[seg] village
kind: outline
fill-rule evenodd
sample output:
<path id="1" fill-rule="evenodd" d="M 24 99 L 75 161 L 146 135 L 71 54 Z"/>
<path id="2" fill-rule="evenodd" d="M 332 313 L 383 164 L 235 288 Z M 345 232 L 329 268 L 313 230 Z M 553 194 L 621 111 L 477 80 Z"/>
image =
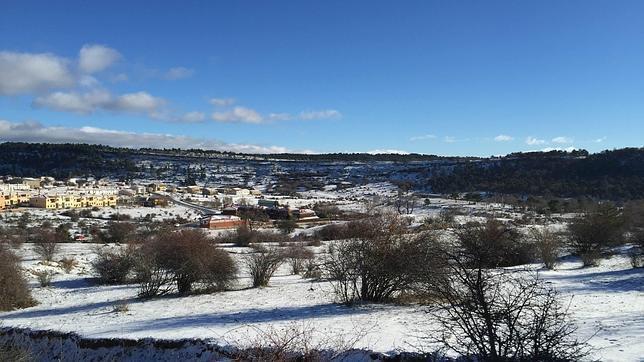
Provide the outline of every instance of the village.
<path id="1" fill-rule="evenodd" d="M 292 206 L 293 200 L 279 201 L 280 196 L 272 198 L 253 188 L 227 186 L 223 187 L 178 186 L 157 182 L 140 182 L 128 184 L 104 179 L 99 180 L 71 178 L 64 181 L 45 176 L 38 178 L 13 178 L 7 175 L 0 183 L 0 210 L 9 213 L 34 211 L 39 210 L 60 211 L 82 209 L 97 211 L 104 208 L 111 209 L 123 215 L 135 209 L 163 209 L 172 204 L 193 211 L 193 219 L 185 220 L 187 225 L 217 230 L 234 229 L 251 221 L 259 221 L 270 228 L 271 222 L 279 220 L 292 220 L 296 222 L 314 222 L 320 219 L 311 208 Z M 87 236 L 83 236 L 81 240 L 87 240 Z"/>

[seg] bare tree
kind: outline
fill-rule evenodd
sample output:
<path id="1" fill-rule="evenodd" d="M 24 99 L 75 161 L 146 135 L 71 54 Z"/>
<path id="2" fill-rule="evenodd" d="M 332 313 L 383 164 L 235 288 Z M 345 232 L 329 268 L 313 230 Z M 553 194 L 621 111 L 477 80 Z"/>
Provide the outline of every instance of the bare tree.
<path id="1" fill-rule="evenodd" d="M 28 307 L 34 305 L 35 303 L 31 296 L 30 290 L 20 268 L 19 262 L 19 258 L 4 245 L 0 242 L 0 310 L 4 311 Z"/>
<path id="2" fill-rule="evenodd" d="M 255 288 L 268 286 L 270 280 L 279 267 L 284 261 L 284 256 L 280 251 L 275 248 L 266 248 L 262 246 L 256 246 L 254 251 L 246 256 L 245 263 L 252 280 L 252 286 Z"/>
<path id="3" fill-rule="evenodd" d="M 291 268 L 291 272 L 297 275 L 304 271 L 306 262 L 313 259 L 314 255 L 312 251 L 308 249 L 306 249 L 302 243 L 296 243 L 288 247 L 285 252 L 284 255 L 288 263 Z"/>
<path id="4" fill-rule="evenodd" d="M 394 200 L 394 205 L 398 214 L 406 214 L 408 215 L 413 213 L 418 203 L 418 199 L 415 194 L 411 191 L 399 189 L 396 197 Z"/>
<path id="5" fill-rule="evenodd" d="M 609 247 L 617 244 L 623 241 L 623 233 L 624 219 L 619 209 L 612 205 L 608 204 L 601 204 L 572 221 L 568 226 L 570 234 L 570 241 L 575 251 L 581 258 L 584 266 L 596 265 L 602 254 Z"/>
<path id="6" fill-rule="evenodd" d="M 386 301 L 396 297 L 401 293 L 412 290 L 420 280 L 424 280 L 436 268 L 440 268 L 440 264 L 435 262 L 429 239 L 414 237 L 406 233 L 406 228 L 400 217 L 393 215 L 381 215 L 354 223 L 352 230 L 353 238 L 333 244 L 323 264 L 325 275 L 330 281 L 338 298 L 345 303 L 351 303 L 357 301 Z"/>
<path id="7" fill-rule="evenodd" d="M 58 251 L 59 247 L 58 243 L 60 236 L 54 231 L 50 229 L 46 228 L 38 228 L 32 236 L 32 238 L 34 245 L 34 252 L 38 255 L 45 261 L 52 261 Z"/>
<path id="8" fill-rule="evenodd" d="M 423 332 L 424 338 L 431 343 L 441 343 L 445 348 L 463 356 L 474 357 L 478 360 L 487 361 L 525 361 L 529 360 L 550 361 L 574 361 L 590 353 L 587 344 L 575 338 L 576 327 L 570 320 L 566 307 L 562 305 L 555 290 L 548 287 L 536 274 L 525 271 L 508 271 L 496 269 L 471 268 L 471 255 L 458 252 L 444 252 L 448 267 L 442 276 L 427 281 L 426 286 L 435 299 L 433 306 L 429 308 L 430 318 L 439 325 L 440 329 Z"/>
<path id="9" fill-rule="evenodd" d="M 222 290 L 229 286 L 237 272 L 235 263 L 227 252 L 217 247 L 214 241 L 200 230 L 182 230 L 177 232 L 162 233 L 153 237 L 141 244 L 137 253 L 135 270 L 140 284 L 140 295 L 146 297 L 165 294 L 171 291 L 170 284 L 174 283 L 179 294 L 184 295 L 191 293 L 195 283 L 205 284 L 211 289 Z"/>
<path id="10" fill-rule="evenodd" d="M 541 228 L 534 227 L 530 229 L 529 234 L 539 254 L 541 260 L 547 269 L 554 269 L 558 262 L 559 253 L 563 244 L 563 239 L 560 234 L 556 233 L 545 227 Z"/>

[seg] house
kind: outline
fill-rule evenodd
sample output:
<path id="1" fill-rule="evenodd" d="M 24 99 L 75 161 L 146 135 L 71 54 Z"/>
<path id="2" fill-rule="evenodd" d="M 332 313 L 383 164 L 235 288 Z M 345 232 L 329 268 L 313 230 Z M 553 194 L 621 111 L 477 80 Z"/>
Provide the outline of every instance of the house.
<path id="1" fill-rule="evenodd" d="M 4 195 L 0 194 L 0 210 L 4 210 L 6 208 L 5 206 L 5 202 Z"/>
<path id="2" fill-rule="evenodd" d="M 144 194 L 146 191 L 146 187 L 141 185 L 133 185 L 129 188 L 132 190 L 137 194 Z"/>
<path id="3" fill-rule="evenodd" d="M 259 199 L 258 202 L 258 206 L 263 207 L 277 207 L 279 206 L 279 202 L 276 200 L 263 199 Z"/>
<path id="4" fill-rule="evenodd" d="M 186 186 L 185 190 L 186 190 L 187 193 L 193 194 L 197 194 L 201 193 L 202 189 L 200 186 L 192 185 L 194 186 Z"/>
<path id="5" fill-rule="evenodd" d="M 42 180 L 39 178 L 23 178 L 22 181 L 22 183 L 30 187 L 31 188 L 40 188 L 41 186 Z"/>
<path id="6" fill-rule="evenodd" d="M 236 228 L 245 224 L 245 222 L 240 218 L 236 216 L 228 215 L 211 215 L 206 217 L 205 217 L 200 220 L 200 226 L 204 228 L 213 229 L 225 229 Z"/>
<path id="7" fill-rule="evenodd" d="M 222 214 L 225 215 L 232 216 L 236 216 L 238 212 L 238 207 L 234 206 L 229 206 L 222 209 Z"/>
<path id="8" fill-rule="evenodd" d="M 292 211 L 292 215 L 298 219 L 303 221 L 306 220 L 314 220 L 318 219 L 318 217 L 315 212 L 314 210 L 310 209 L 303 208 L 301 209 L 296 209 Z"/>
<path id="9" fill-rule="evenodd" d="M 166 191 L 167 187 L 165 184 L 159 183 L 152 183 L 147 186 L 147 191 L 152 193 L 153 192 L 161 192 Z"/>

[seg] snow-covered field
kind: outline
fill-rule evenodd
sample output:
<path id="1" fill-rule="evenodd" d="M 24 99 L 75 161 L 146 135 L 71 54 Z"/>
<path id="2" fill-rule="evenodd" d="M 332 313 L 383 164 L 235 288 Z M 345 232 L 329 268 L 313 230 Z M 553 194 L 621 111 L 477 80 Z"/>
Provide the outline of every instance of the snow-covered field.
<path id="1" fill-rule="evenodd" d="M 246 278 L 240 277 L 236 290 L 214 294 L 183 297 L 169 297 L 143 301 L 136 298 L 137 289 L 135 285 L 95 286 L 87 278 L 91 278 L 89 264 L 96 245 L 80 244 L 64 244 L 60 256 L 73 256 L 81 263 L 68 275 L 55 263 L 45 265 L 36 259 L 27 244 L 20 250 L 38 306 L 0 314 L 2 326 L 15 326 L 76 332 L 85 337 L 117 337 L 136 338 L 149 337 L 175 339 L 188 338 L 211 338 L 221 344 L 242 344 L 257 335 L 272 328 L 296 326 L 313 330 L 317 339 L 324 340 L 330 336 L 351 338 L 357 334 L 365 334 L 355 346 L 382 352 L 411 349 L 416 342 L 419 325 L 426 325 L 426 315 L 421 308 L 413 306 L 371 304 L 351 307 L 336 304 L 330 285 L 325 282 L 314 282 L 288 274 L 286 267 L 280 269 L 268 288 L 250 289 Z M 599 267 L 580 268 L 581 263 L 573 259 L 566 259 L 556 271 L 544 271 L 539 273 L 561 292 L 567 302 L 571 297 L 570 310 L 579 328 L 579 335 L 582 339 L 592 337 L 589 342 L 595 348 L 594 357 L 603 361 L 640 361 L 644 356 L 644 270 L 632 269 L 626 257 L 616 256 L 603 261 Z M 40 288 L 31 272 L 44 269 L 56 272 L 52 286 Z M 127 304 L 127 311 L 117 313 L 114 306 Z M 231 247 L 237 257 L 245 250 Z"/>

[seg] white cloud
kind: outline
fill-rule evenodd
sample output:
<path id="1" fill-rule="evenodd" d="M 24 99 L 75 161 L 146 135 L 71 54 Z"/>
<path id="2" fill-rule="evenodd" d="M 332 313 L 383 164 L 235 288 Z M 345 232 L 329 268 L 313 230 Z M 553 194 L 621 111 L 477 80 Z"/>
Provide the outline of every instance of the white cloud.
<path id="1" fill-rule="evenodd" d="M 427 135 L 416 136 L 410 137 L 409 141 L 418 141 L 423 140 L 436 139 L 437 137 L 436 135 L 430 134 L 425 134 Z"/>
<path id="2" fill-rule="evenodd" d="M 175 67 L 170 69 L 163 75 L 164 80 L 165 79 L 170 80 L 177 80 L 186 78 L 190 77 L 194 74 L 194 70 L 183 67 Z"/>
<path id="3" fill-rule="evenodd" d="M 445 136 L 443 139 L 444 142 L 449 143 L 453 143 L 457 142 L 457 139 L 455 137 L 451 136 Z"/>
<path id="4" fill-rule="evenodd" d="M 228 106 L 232 105 L 236 102 L 234 98 L 213 98 L 209 100 L 209 103 L 215 106 L 220 107 Z"/>
<path id="5" fill-rule="evenodd" d="M 0 119 L 0 142 L 34 142 L 57 143 L 76 143 L 105 144 L 113 146 L 139 148 L 143 147 L 158 148 L 182 148 L 186 149 L 193 148 L 250 153 L 278 153 L 293 152 L 286 148 L 277 146 L 263 146 L 259 145 L 226 143 L 221 141 L 200 139 L 188 136 L 154 133 L 140 133 L 106 129 L 94 127 L 83 127 L 77 128 L 50 126 L 45 126 L 38 122 L 12 122 Z"/>
<path id="6" fill-rule="evenodd" d="M 101 90 L 94 90 L 86 93 L 66 92 L 56 92 L 36 98 L 33 103 L 35 107 L 47 108 L 59 111 L 87 114 L 95 112 L 97 109 L 105 107 L 112 101 L 112 97 L 109 92 Z"/>
<path id="7" fill-rule="evenodd" d="M 79 66 L 80 70 L 86 73 L 94 73 L 99 72 L 109 67 L 121 58 L 121 54 L 116 50 L 103 45 L 93 44 L 86 44 L 81 49 L 79 53 Z"/>
<path id="8" fill-rule="evenodd" d="M 38 54 L 7 52 L 0 52 L 0 94 L 5 95 L 13 95 L 45 91 L 49 89 L 67 87 L 74 85 L 74 77 L 68 66 L 68 60 L 51 54 Z"/>
<path id="9" fill-rule="evenodd" d="M 71 112 L 83 114 L 87 114 L 95 112 L 99 110 L 107 110 L 117 112 L 141 113 L 151 115 L 162 113 L 162 109 L 166 102 L 164 99 L 153 96 L 146 92 L 140 92 L 124 94 L 119 96 L 114 96 L 107 91 L 102 89 L 95 89 L 84 93 L 72 92 L 56 92 L 43 96 L 37 97 L 32 104 L 37 107 L 47 108 L 59 111 Z"/>
<path id="10" fill-rule="evenodd" d="M 513 137 L 508 135 L 501 134 L 495 137 L 494 136 L 494 141 L 499 142 L 506 142 L 514 140 L 514 138 Z"/>
<path id="11" fill-rule="evenodd" d="M 249 123 L 258 124 L 263 122 L 263 117 L 256 111 L 252 109 L 244 107 L 237 106 L 231 110 L 223 112 L 214 112 L 212 115 L 212 119 L 218 122 L 235 123 Z"/>
<path id="12" fill-rule="evenodd" d="M 161 98 L 155 97 L 144 91 L 134 93 L 124 94 L 118 97 L 106 107 L 106 108 L 118 111 L 139 112 L 143 113 L 148 112 L 153 112 L 159 110 L 166 102 Z"/>
<path id="13" fill-rule="evenodd" d="M 180 121 L 187 123 L 196 123 L 201 122 L 205 120 L 205 114 L 202 112 L 193 111 L 195 112 L 190 112 L 186 113 L 180 117 Z"/>
<path id="14" fill-rule="evenodd" d="M 606 139 L 606 137 L 603 137 L 599 138 L 592 141 L 596 143 L 601 143 L 605 141 Z"/>
<path id="15" fill-rule="evenodd" d="M 408 152 L 403 150 L 393 149 L 374 149 L 376 150 L 367 151 L 366 153 L 374 155 L 379 154 L 396 154 L 405 155 L 410 153 Z"/>
<path id="16" fill-rule="evenodd" d="M 573 139 L 563 136 L 558 136 L 560 137 L 556 137 L 551 140 L 552 143 L 563 144 L 568 144 L 573 143 Z"/>
<path id="17" fill-rule="evenodd" d="M 525 143 L 528 145 L 541 145 L 546 143 L 546 141 L 542 139 L 538 139 L 534 137 L 530 136 L 526 138 Z"/>
<path id="18" fill-rule="evenodd" d="M 293 116 L 291 114 L 287 113 L 271 113 L 270 115 L 269 113 L 268 119 L 274 121 L 285 121 L 292 120 L 293 118 Z"/>
<path id="19" fill-rule="evenodd" d="M 310 111 L 304 111 L 300 113 L 298 118 L 302 120 L 309 120 L 330 119 L 334 119 L 341 118 L 342 114 L 338 111 L 333 109 L 326 109 L 328 110 Z"/>

